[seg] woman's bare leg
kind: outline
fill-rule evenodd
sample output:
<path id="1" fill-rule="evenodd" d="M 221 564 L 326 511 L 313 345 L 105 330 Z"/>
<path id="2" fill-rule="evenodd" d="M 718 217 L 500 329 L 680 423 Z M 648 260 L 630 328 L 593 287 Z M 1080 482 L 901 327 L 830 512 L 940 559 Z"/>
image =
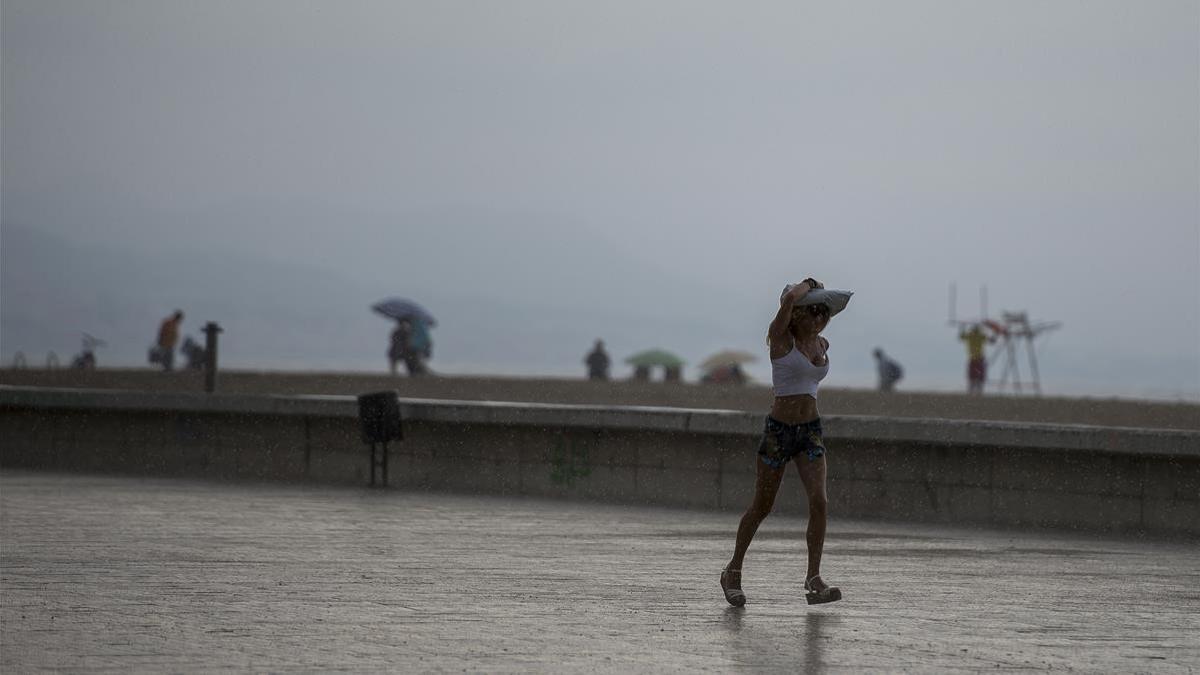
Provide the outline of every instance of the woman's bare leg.
<path id="1" fill-rule="evenodd" d="M 826 463 L 824 455 L 812 460 L 800 454 L 795 461 L 807 495 L 809 514 L 807 530 L 808 563 L 806 580 L 819 575 L 827 522 Z"/>
<path id="2" fill-rule="evenodd" d="M 734 554 L 727 567 L 731 570 L 740 570 L 747 550 L 759 526 L 771 511 L 784 473 L 784 468 L 772 468 L 756 456 L 757 474 L 754 495 L 750 505 L 742 517 L 737 531 Z"/>

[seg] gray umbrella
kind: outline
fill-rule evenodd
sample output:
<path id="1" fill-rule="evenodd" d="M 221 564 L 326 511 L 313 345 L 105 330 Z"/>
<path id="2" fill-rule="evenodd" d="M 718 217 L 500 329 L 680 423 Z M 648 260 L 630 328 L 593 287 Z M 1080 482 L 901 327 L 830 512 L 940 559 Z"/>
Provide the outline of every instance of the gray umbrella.
<path id="1" fill-rule="evenodd" d="M 414 301 L 405 298 L 393 297 L 381 301 L 371 306 L 372 310 L 384 316 L 398 321 L 415 318 L 419 319 L 432 328 L 436 325 L 436 321 L 430 312 Z"/>

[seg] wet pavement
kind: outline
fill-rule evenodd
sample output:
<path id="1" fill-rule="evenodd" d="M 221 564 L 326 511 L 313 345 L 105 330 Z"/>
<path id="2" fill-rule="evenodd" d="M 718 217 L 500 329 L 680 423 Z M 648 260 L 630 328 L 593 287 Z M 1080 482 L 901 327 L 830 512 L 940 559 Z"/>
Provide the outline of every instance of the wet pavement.
<path id="1" fill-rule="evenodd" d="M 15 472 L 0 474 L 0 671 L 18 673 L 42 670 L 148 672 L 219 670 L 397 672 L 454 671 L 906 671 L 1039 670 L 1200 672 L 1200 547 L 1194 542 L 1157 542 L 920 526 L 832 519 L 823 575 L 846 593 L 843 602 L 811 608 L 803 600 L 804 521 L 779 515 L 766 520 L 745 565 L 746 608 L 727 607 L 716 581 L 731 547 L 737 514 L 348 488 L 215 483 Z M 785 484 L 781 499 L 797 499 L 798 481 Z"/>

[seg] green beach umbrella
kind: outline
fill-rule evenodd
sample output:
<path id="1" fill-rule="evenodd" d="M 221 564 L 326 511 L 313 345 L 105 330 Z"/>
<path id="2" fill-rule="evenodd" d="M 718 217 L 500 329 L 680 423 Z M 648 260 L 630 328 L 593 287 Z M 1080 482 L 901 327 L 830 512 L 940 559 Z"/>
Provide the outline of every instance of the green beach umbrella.
<path id="1" fill-rule="evenodd" d="M 678 367 L 683 366 L 686 362 L 678 356 L 668 351 L 660 349 L 650 349 L 633 355 L 624 360 L 626 363 L 634 366 L 642 366 L 651 367 L 655 366 L 674 367 Z"/>

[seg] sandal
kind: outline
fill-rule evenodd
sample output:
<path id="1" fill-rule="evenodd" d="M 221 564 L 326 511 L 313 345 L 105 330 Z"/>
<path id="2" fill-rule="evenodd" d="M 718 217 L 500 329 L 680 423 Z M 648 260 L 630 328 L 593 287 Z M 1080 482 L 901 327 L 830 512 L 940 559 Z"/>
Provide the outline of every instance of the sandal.
<path id="1" fill-rule="evenodd" d="M 738 575 L 737 582 L 737 586 L 740 586 L 740 569 L 736 569 L 724 568 L 721 574 L 720 582 L 725 598 L 731 606 L 740 607 L 745 605 L 746 601 L 746 597 L 743 591 L 738 587 L 734 587 L 727 582 L 727 577 L 734 574 Z"/>
<path id="2" fill-rule="evenodd" d="M 820 577 L 820 575 L 815 575 L 808 578 L 804 583 L 804 589 L 807 591 L 806 596 L 806 600 L 809 605 L 829 603 L 842 599 L 840 588 L 828 586 Z M 825 588 L 817 589 L 815 582 L 819 582 Z"/>

